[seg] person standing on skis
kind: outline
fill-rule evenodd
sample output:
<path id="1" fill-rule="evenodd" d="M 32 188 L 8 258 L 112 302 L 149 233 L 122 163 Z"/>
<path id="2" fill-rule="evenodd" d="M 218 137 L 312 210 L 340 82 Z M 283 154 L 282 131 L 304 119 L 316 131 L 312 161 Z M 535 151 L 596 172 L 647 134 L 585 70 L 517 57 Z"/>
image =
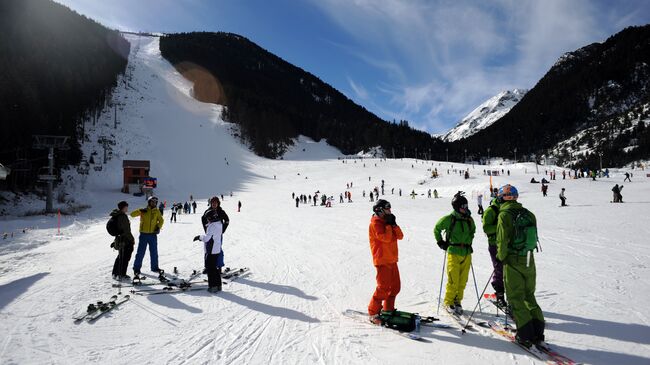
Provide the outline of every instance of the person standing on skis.
<path id="1" fill-rule="evenodd" d="M 222 235 L 226 231 L 229 225 L 229 218 L 225 211 L 220 206 L 220 201 L 217 196 L 213 196 L 209 201 L 210 206 L 204 213 L 201 219 L 202 225 L 205 233 L 208 234 L 208 227 L 211 219 L 215 219 L 221 221 Z M 223 239 L 220 236 L 219 241 L 220 250 L 217 255 L 214 267 L 218 270 L 219 274 L 221 273 L 221 269 L 224 265 Z M 204 273 L 208 273 L 209 266 L 204 267 Z M 206 260 L 206 265 L 207 265 L 207 258 Z"/>
<path id="2" fill-rule="evenodd" d="M 194 237 L 194 241 L 202 241 L 204 244 L 204 264 L 207 270 L 208 282 L 208 291 L 212 293 L 216 293 L 222 290 L 221 273 L 221 268 L 217 268 L 217 261 L 220 254 L 224 228 L 223 219 L 219 214 L 217 210 L 211 208 L 206 211 L 202 218 L 206 233 Z"/>
<path id="3" fill-rule="evenodd" d="M 504 294 L 505 292 L 503 280 L 503 263 L 497 259 L 496 235 L 499 211 L 501 203 L 498 197 L 494 197 L 491 202 L 489 207 L 485 209 L 482 219 L 483 232 L 488 236 L 488 247 L 494 271 L 492 278 L 491 284 L 494 290 L 495 290 L 497 305 L 506 309 L 507 305 Z"/>
<path id="4" fill-rule="evenodd" d="M 434 230 L 434 235 L 439 247 L 447 253 L 447 282 L 444 299 L 445 308 L 448 312 L 460 315 L 464 312 L 461 304 L 471 265 L 472 244 L 475 233 L 476 227 L 468 207 L 468 201 L 463 195 L 464 193 L 460 191 L 453 196 L 452 202 L 453 212 L 441 218 L 436 224 Z M 446 239 L 443 241 L 442 231 L 445 231 Z"/>
<path id="5" fill-rule="evenodd" d="M 403 234 L 401 229 L 396 223 L 395 217 L 391 211 L 391 206 L 389 202 L 383 199 L 378 199 L 373 208 L 374 213 L 371 219 L 369 227 L 369 242 L 374 265 L 376 269 L 376 288 L 368 306 L 368 313 L 372 320 L 376 320 L 381 311 L 395 311 L 395 299 L 401 288 L 400 276 L 398 266 L 398 248 L 397 241 L 403 239 Z"/>
<path id="6" fill-rule="evenodd" d="M 505 289 L 508 300 L 517 328 L 516 340 L 521 344 L 529 348 L 534 344 L 542 344 L 544 340 L 544 334 L 545 320 L 541 309 L 535 299 L 536 271 L 534 256 L 531 250 L 523 251 L 514 247 L 519 228 L 520 214 L 526 213 L 531 224 L 536 227 L 536 219 L 534 215 L 523 208 L 521 204 L 517 202 L 518 192 L 514 186 L 506 185 L 499 189 L 498 198 L 502 202 L 499 211 L 496 234 L 497 248 L 497 259 L 503 263 L 504 267 Z"/>
<path id="7" fill-rule="evenodd" d="M 133 267 L 135 277 L 139 276 L 143 260 L 147 247 L 149 247 L 151 266 L 151 271 L 156 273 L 160 272 L 158 260 L 157 239 L 157 235 L 159 234 L 164 222 L 163 218 L 158 207 L 158 199 L 154 196 L 149 196 L 147 207 L 135 210 L 131 213 L 131 217 L 140 217 L 140 232 L 138 246 Z"/>

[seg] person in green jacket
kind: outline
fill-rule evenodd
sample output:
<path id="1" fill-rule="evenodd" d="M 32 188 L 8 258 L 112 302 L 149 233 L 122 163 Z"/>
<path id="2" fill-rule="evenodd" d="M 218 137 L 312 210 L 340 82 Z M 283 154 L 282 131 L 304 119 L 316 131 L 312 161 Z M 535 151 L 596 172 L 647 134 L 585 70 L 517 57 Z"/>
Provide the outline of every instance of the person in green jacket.
<path id="1" fill-rule="evenodd" d="M 152 272 L 160 272 L 158 261 L 157 236 L 164 223 L 162 215 L 157 207 L 158 201 L 156 197 L 152 196 L 148 198 L 147 207 L 135 210 L 131 213 L 131 217 L 136 217 L 140 216 L 140 232 L 138 246 L 133 268 L 135 276 L 139 275 L 145 253 L 148 245 L 150 253 L 151 269 Z"/>
<path id="2" fill-rule="evenodd" d="M 524 253 L 516 251 L 512 246 L 515 235 L 514 217 L 524 207 L 517 202 L 518 192 L 516 188 L 508 184 L 499 189 L 498 198 L 503 202 L 500 207 L 496 232 L 497 250 L 497 259 L 504 263 L 505 290 L 517 327 L 516 340 L 524 346 L 529 347 L 544 341 L 544 334 L 545 320 L 541 309 L 535 299 L 536 273 L 534 258 L 532 251 Z M 536 225 L 535 217 L 530 213 L 532 221 Z"/>
<path id="3" fill-rule="evenodd" d="M 445 291 L 444 302 L 445 307 L 448 312 L 461 315 L 463 311 L 461 304 L 471 265 L 472 244 L 476 228 L 469 209 L 467 199 L 463 196 L 464 192 L 458 192 L 452 199 L 453 212 L 441 218 L 436 224 L 434 230 L 434 235 L 437 241 L 439 247 L 447 252 L 447 274 L 448 278 Z M 442 231 L 445 231 L 446 238 L 443 241 Z"/>
<path id="4" fill-rule="evenodd" d="M 497 258 L 497 246 L 496 235 L 499 211 L 501 203 L 497 197 L 494 197 L 491 202 L 489 207 L 485 209 L 482 219 L 483 230 L 488 238 L 488 247 L 494 271 L 493 274 L 491 284 L 494 290 L 495 290 L 497 305 L 506 309 L 507 305 L 504 295 L 505 292 L 503 280 L 503 265 Z"/>

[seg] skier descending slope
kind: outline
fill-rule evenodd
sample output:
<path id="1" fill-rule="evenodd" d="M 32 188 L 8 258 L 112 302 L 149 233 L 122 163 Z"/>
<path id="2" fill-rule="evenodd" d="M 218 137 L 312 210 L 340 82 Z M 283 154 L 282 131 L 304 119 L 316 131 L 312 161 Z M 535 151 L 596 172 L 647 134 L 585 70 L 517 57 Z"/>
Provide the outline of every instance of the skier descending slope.
<path id="1" fill-rule="evenodd" d="M 391 212 L 391 206 L 389 202 L 383 199 L 379 199 L 373 206 L 373 215 L 369 227 L 369 239 L 370 247 L 373 258 L 373 264 L 377 270 L 376 279 L 376 289 L 368 306 L 368 313 L 371 317 L 371 320 L 380 321 L 379 314 L 382 309 L 385 311 L 395 311 L 395 299 L 400 290 L 401 286 L 398 265 L 398 250 L 397 241 L 403 239 L 403 234 L 400 227 L 396 223 L 395 217 Z"/>
<path id="2" fill-rule="evenodd" d="M 446 251 L 447 257 L 447 283 L 445 291 L 444 304 L 447 311 L 458 315 L 462 315 L 463 309 L 461 304 L 471 265 L 472 244 L 476 228 L 469 209 L 467 200 L 463 195 L 464 193 L 459 191 L 452 199 L 453 212 L 441 218 L 436 224 L 434 230 L 434 235 L 440 248 Z M 442 231 L 446 232 L 446 241 L 442 240 Z"/>
<path id="3" fill-rule="evenodd" d="M 539 344 L 543 345 L 545 321 L 541 309 L 537 303 L 534 295 L 536 283 L 536 269 L 532 250 L 536 247 L 537 237 L 535 216 L 518 203 L 518 191 L 514 186 L 506 185 L 499 189 L 498 198 L 503 202 L 500 208 L 497 227 L 497 259 L 503 262 L 506 294 L 513 313 L 517 328 L 516 340 L 521 344 L 529 348 L 534 344 Z"/>

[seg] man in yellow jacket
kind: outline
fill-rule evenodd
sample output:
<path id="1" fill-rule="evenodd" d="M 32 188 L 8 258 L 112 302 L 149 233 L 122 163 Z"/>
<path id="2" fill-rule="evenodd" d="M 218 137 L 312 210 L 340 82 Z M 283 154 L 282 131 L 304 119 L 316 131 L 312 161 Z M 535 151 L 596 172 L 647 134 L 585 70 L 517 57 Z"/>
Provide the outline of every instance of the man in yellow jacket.
<path id="1" fill-rule="evenodd" d="M 135 276 L 139 275 L 145 253 L 148 245 L 150 254 L 151 268 L 151 272 L 160 272 L 158 261 L 157 236 L 163 225 L 163 219 L 159 209 L 157 208 L 158 200 L 154 195 L 148 198 L 147 207 L 135 210 L 130 214 L 133 217 L 140 217 L 140 232 L 138 246 L 133 268 Z"/>

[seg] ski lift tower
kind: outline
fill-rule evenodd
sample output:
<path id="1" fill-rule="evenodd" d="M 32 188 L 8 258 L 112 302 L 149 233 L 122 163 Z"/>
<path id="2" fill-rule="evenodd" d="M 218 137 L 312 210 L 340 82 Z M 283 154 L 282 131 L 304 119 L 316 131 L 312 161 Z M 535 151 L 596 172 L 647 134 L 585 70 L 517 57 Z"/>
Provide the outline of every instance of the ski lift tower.
<path id="1" fill-rule="evenodd" d="M 67 144 L 68 136 L 37 135 L 33 135 L 34 141 L 32 148 L 37 149 L 48 149 L 48 174 L 38 174 L 38 180 L 47 182 L 47 190 L 46 213 L 53 213 L 53 181 L 57 179 L 56 175 L 54 175 L 54 149 L 61 150 L 67 150 L 70 148 Z"/>

